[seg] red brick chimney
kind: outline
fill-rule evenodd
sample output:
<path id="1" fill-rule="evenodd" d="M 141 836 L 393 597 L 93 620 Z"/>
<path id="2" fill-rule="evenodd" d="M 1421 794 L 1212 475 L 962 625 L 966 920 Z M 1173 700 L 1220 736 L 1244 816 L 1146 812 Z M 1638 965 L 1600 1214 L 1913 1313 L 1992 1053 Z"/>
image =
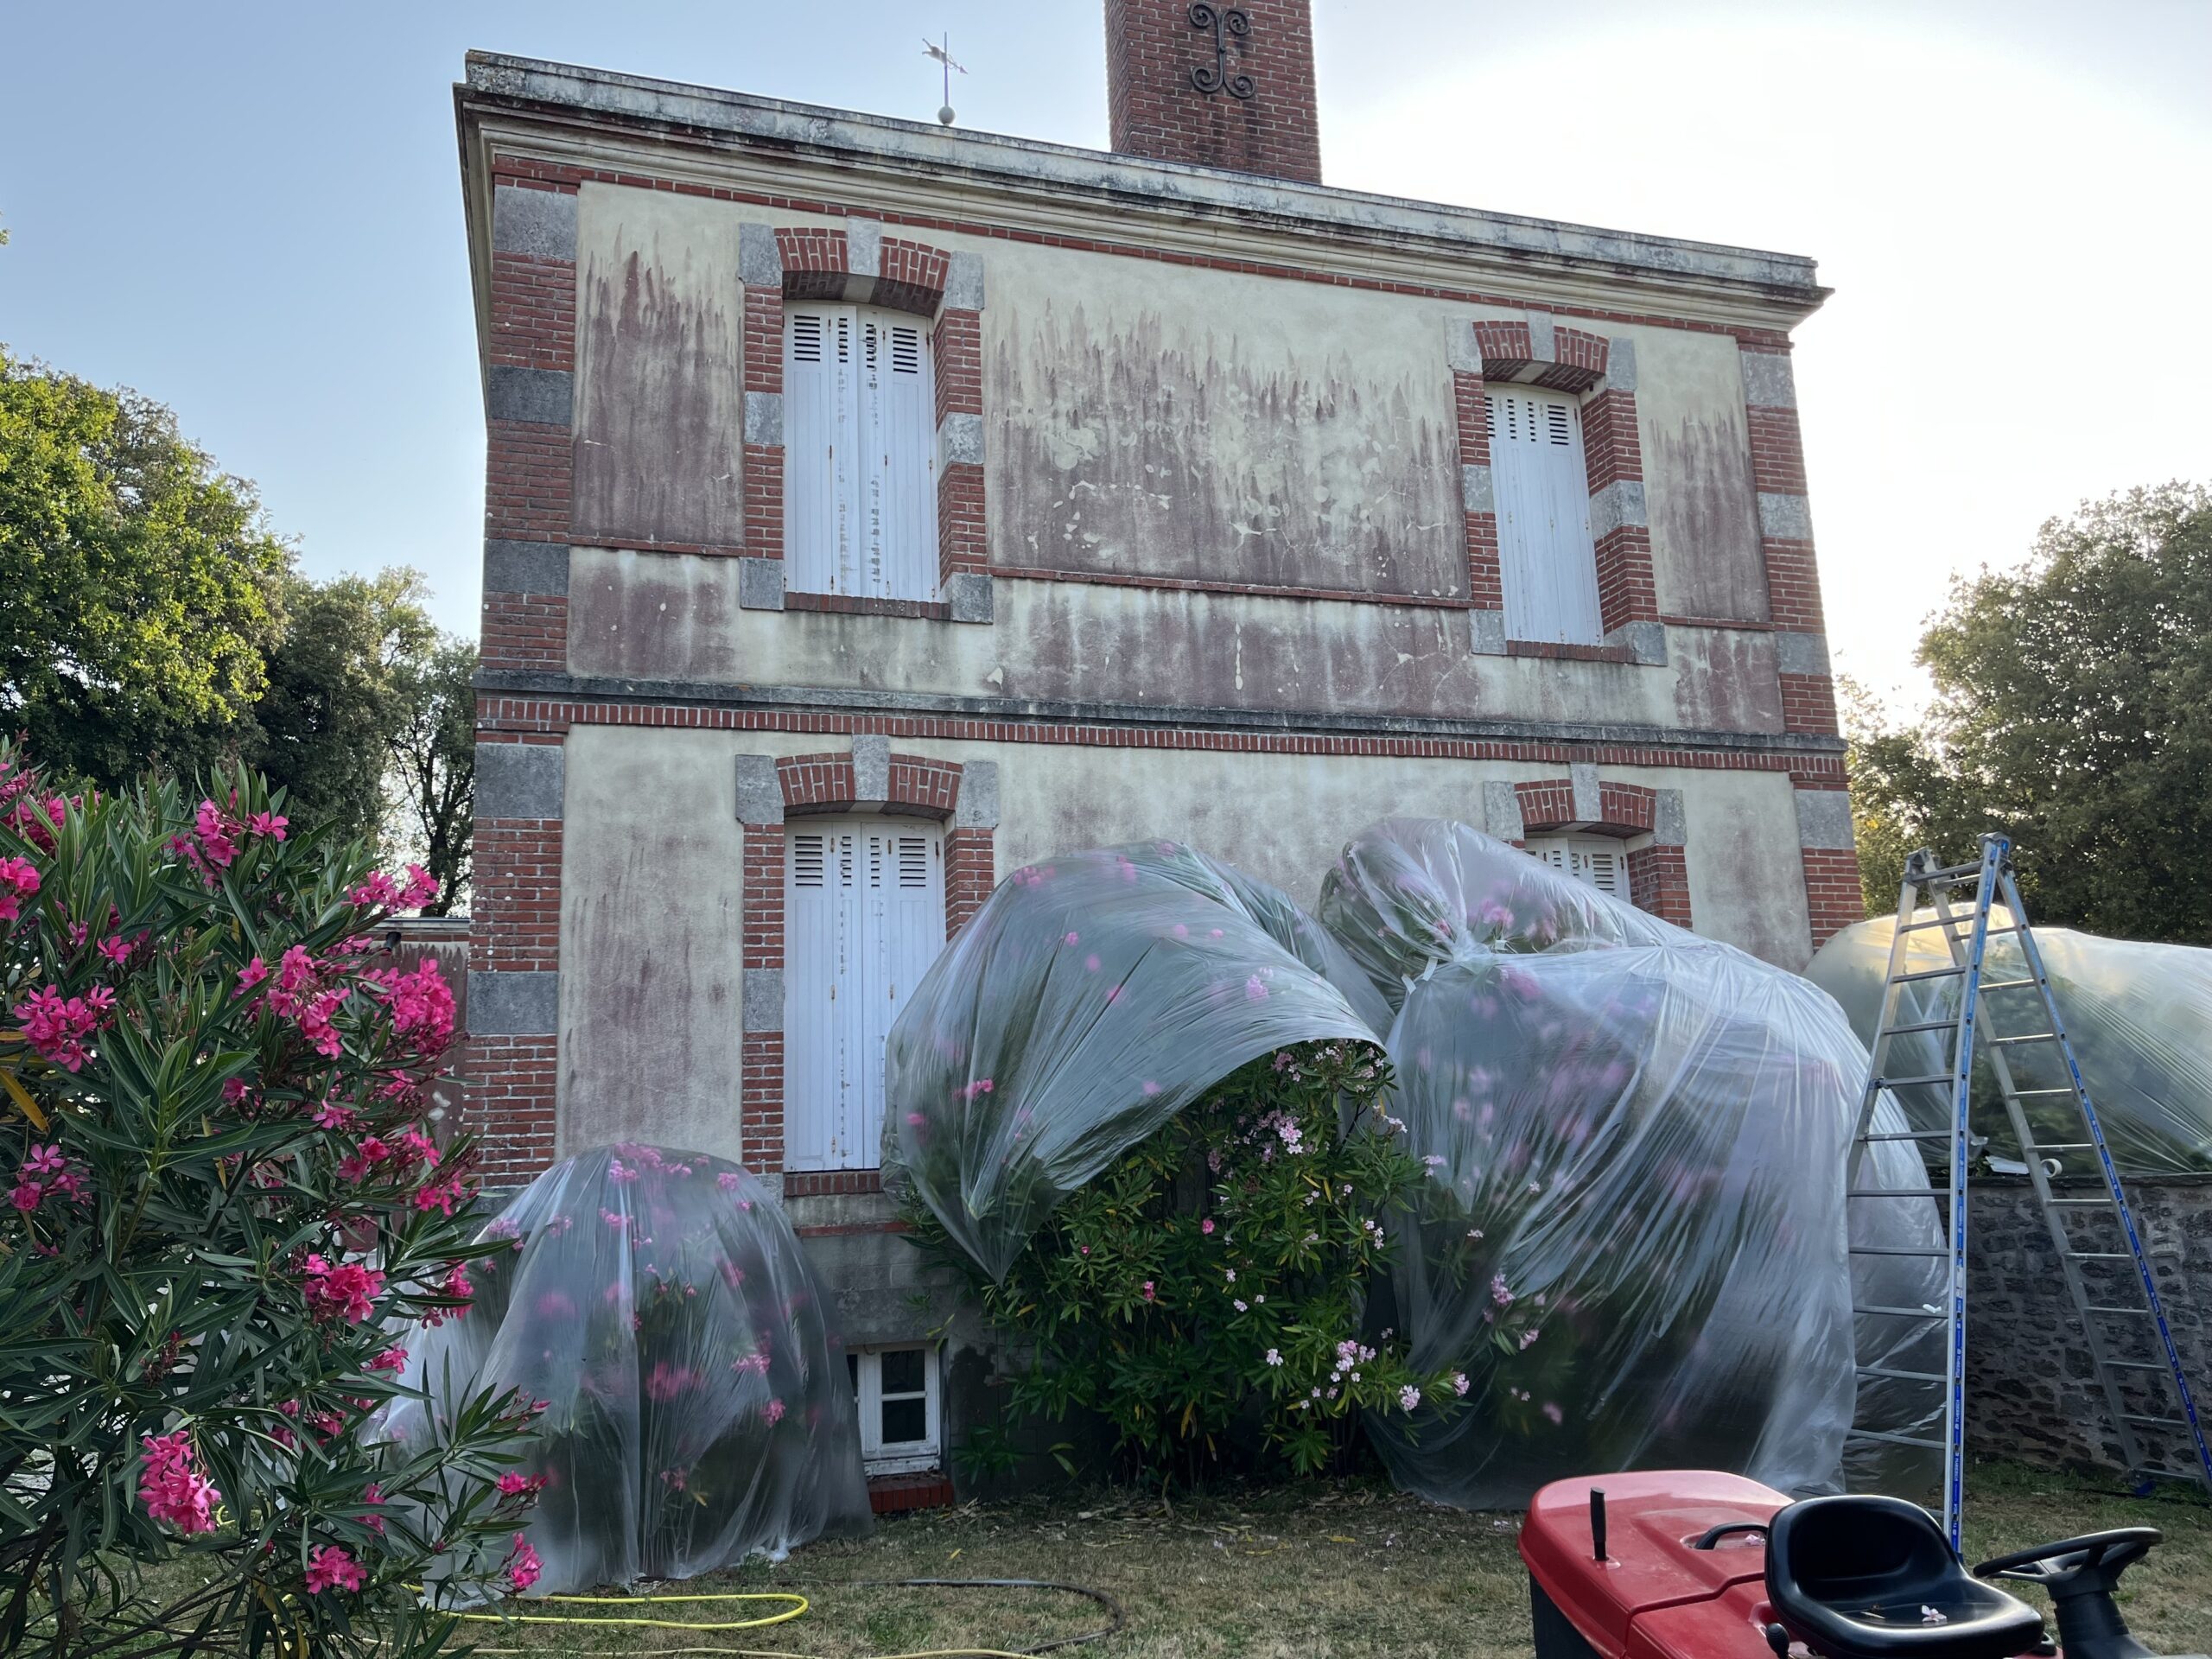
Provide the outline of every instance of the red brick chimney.
<path id="1" fill-rule="evenodd" d="M 1105 0 L 1111 142 L 1116 152 L 1313 182 L 1321 181 L 1309 0 L 1245 0 L 1238 5 L 1189 0 Z"/>

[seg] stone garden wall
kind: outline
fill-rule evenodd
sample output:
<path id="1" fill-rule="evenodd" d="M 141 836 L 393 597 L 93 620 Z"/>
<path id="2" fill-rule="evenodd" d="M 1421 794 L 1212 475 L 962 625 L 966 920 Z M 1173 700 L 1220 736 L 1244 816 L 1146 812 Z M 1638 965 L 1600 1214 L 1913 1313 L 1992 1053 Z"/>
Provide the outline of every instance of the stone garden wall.
<path id="1" fill-rule="evenodd" d="M 1992 1182 L 1974 1193 L 1969 1238 L 1968 1434 L 1974 1452 L 2053 1464 L 2119 1465 L 2123 1462 L 2047 1230 L 2025 1182 Z M 2200 1411 L 2212 1429 L 2212 1179 L 2129 1184 L 2131 1202 Z M 2095 1300 L 2133 1303 L 2132 1263 L 2084 1263 Z M 2084 1207 L 2071 1211 L 2081 1250 L 2120 1249 L 2107 1212 Z M 2107 1319 L 2104 1325 L 2120 1332 L 2118 1357 L 2160 1358 L 2148 1320 Z M 2158 1380 L 2150 1373 L 2126 1373 L 2145 1412 L 2170 1414 L 2147 1387 Z M 2094 1197 L 2096 1186 L 2066 1186 L 2059 1196 Z"/>

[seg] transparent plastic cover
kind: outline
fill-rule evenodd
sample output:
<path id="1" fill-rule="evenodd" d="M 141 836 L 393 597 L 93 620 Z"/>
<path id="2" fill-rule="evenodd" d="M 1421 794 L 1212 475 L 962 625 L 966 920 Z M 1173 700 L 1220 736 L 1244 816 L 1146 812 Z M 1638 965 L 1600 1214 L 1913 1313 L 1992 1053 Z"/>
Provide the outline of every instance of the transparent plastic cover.
<path id="1" fill-rule="evenodd" d="M 1285 896 L 1174 842 L 1070 855 L 1010 876 L 926 976 L 890 1034 L 885 1155 L 981 1265 L 1001 1274 L 1052 1206 L 1244 1062 L 1291 1042 L 1386 1038 L 1413 1153 L 1430 1164 L 1418 1230 L 1372 1319 L 1407 1334 L 1416 1369 L 1461 1368 L 1471 1380 L 1465 1402 L 1370 1424 L 1402 1486 L 1465 1507 L 1519 1503 L 1541 1481 L 1593 1467 L 1715 1466 L 1806 1491 L 1836 1485 L 1854 1406 L 1853 1289 L 1864 1305 L 1936 1306 L 1942 1293 L 1938 1211 L 1910 1143 L 1883 1144 L 1868 1182 L 1914 1197 L 1852 1206 L 1859 1243 L 1921 1255 L 1847 1256 L 1843 1169 L 1867 1061 L 1835 1003 L 1802 978 L 1666 924 L 1461 824 L 1427 820 L 1385 822 L 1353 841 L 1325 882 L 1317 923 Z M 1923 1429 L 1941 1411 L 1936 1389 L 1877 1380 L 1860 1400 L 1860 1423 L 1894 1433 Z M 1926 1370 L 1927 1326 L 1872 1317 L 1859 1335 L 1866 1363 Z M 1902 1129 L 1904 1115 L 1885 1097 L 1878 1123 Z"/>
<path id="2" fill-rule="evenodd" d="M 2125 1173 L 2149 1176 L 2212 1173 L 2212 949 L 2106 938 L 2063 928 L 2037 926 L 2033 935 L 2115 1162 Z M 1896 924 L 1891 916 L 1853 925 L 1825 943 L 1806 972 L 1841 1005 L 1862 1041 L 1872 1041 Z M 2054 1044 L 2012 1045 L 2006 1058 L 2037 1141 L 2057 1146 L 2082 1141 L 2069 1097 L 2024 1091 L 2067 1088 L 2065 1069 Z M 1987 940 L 1985 1005 L 1999 1035 L 2047 1030 L 2035 990 L 2005 983 L 2029 976 L 2018 937 L 1999 934 Z M 1986 1056 L 1976 1060 L 1973 1107 L 1974 1131 L 1990 1136 L 1993 1154 L 2018 1160 L 2018 1144 Z M 1939 978 L 1909 982 L 1900 988 L 1901 1024 L 1955 1018 L 1960 982 Z M 1948 1070 L 1949 1045 L 1945 1033 L 1922 1033 L 1896 1038 L 1894 1075 L 1926 1075 Z M 1922 1084 L 1898 1092 L 1916 1128 L 1947 1128 L 1951 1114 L 1944 1087 Z M 1906 972 L 1948 965 L 1950 955 L 1938 928 L 1908 933 Z M 2092 1154 L 2057 1154 L 2064 1173 L 2094 1175 Z M 1993 925 L 2009 925 L 2010 917 L 2000 906 L 1993 909 Z"/>
<path id="3" fill-rule="evenodd" d="M 1436 1500 L 1470 1508 L 1522 1503 L 1541 1482 L 1588 1468 L 1722 1467 L 1789 1491 L 1834 1487 L 1854 1409 L 1853 1262 L 1847 1255 L 1843 1171 L 1867 1058 L 1832 1000 L 1805 980 L 1643 913 L 1461 823 L 1411 819 L 1382 823 L 1354 840 L 1325 883 L 1319 914 L 1401 1008 L 1388 1041 L 1412 1149 L 1433 1171 L 1417 1248 L 1399 1258 L 1394 1317 L 1413 1342 L 1416 1369 L 1457 1365 L 1470 1376 L 1469 1410 L 1375 1417 L 1370 1424 L 1400 1485 Z M 1865 1305 L 1935 1306 L 1942 1293 L 1937 1207 L 1924 1195 L 1851 1206 L 1859 1243 L 1932 1254 L 1856 1259 Z M 1924 1426 L 1941 1408 L 1929 1385 L 1888 1382 L 1861 1402 L 1861 1423 L 1897 1433 Z M 1863 1333 L 1868 1362 L 1891 1367 L 1925 1343 L 1926 1327 L 1876 1318 Z M 1908 1144 L 1881 1146 L 1869 1184 L 1925 1195 L 1925 1170 Z M 1902 1128 L 1903 1116 L 1885 1100 L 1879 1122 Z"/>
<path id="4" fill-rule="evenodd" d="M 628 1144 L 572 1158 L 549 1169 L 487 1224 L 486 1237 L 512 1237 L 514 1250 L 470 1270 L 476 1296 L 466 1313 L 413 1340 L 406 1376 L 427 1398 L 396 1404 L 386 1431 L 403 1440 L 420 1427 L 420 1413 L 488 1385 L 548 1402 L 524 1475 L 545 1481 L 528 1534 L 545 1566 L 536 1594 L 701 1573 L 760 1552 L 773 1557 L 825 1533 L 866 1530 L 871 1522 L 849 1374 L 804 1254 L 778 1204 L 746 1170 L 703 1155 Z"/>

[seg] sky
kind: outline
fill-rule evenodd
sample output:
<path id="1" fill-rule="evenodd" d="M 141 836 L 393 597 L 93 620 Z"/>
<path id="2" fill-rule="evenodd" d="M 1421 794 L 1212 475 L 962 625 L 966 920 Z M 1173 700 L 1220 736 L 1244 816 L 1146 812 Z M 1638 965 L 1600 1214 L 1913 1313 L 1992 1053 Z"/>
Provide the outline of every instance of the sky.
<path id="1" fill-rule="evenodd" d="M 1913 645 L 1954 574 L 2018 562 L 2042 522 L 2112 492 L 2178 477 L 2212 480 L 2212 217 L 2202 210 L 2212 166 L 2212 3 L 2194 0 L 1675 3 L 1668 0 L 1313 0 L 1325 175 L 1332 185 L 1814 256 L 1834 297 L 1797 333 L 1797 384 L 1834 662 L 1899 709 L 1923 695 Z M 127 385 L 175 407 L 185 433 L 258 487 L 271 521 L 315 575 L 410 563 L 429 575 L 444 626 L 475 631 L 484 442 L 450 89 L 473 46 L 921 119 L 933 119 L 942 92 L 920 37 L 950 34 L 961 126 L 1103 148 L 1107 129 L 1099 0 L 853 0 L 840 5 L 472 0 L 353 5 L 0 3 L 0 342 L 102 385 Z"/>

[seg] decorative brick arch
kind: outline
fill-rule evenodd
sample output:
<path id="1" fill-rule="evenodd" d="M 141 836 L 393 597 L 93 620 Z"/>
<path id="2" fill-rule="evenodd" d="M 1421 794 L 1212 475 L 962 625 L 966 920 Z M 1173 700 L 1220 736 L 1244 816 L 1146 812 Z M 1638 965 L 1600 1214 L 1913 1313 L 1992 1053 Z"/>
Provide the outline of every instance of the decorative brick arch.
<path id="1" fill-rule="evenodd" d="M 1580 775 L 1513 783 L 1510 790 L 1518 810 L 1520 835 L 1511 838 L 1522 845 L 1529 834 L 1573 831 L 1628 840 L 1649 837 L 1625 852 L 1632 903 L 1675 925 L 1690 927 L 1692 918 L 1682 826 L 1681 792 L 1599 780 L 1592 769 L 1577 768 Z"/>
<path id="2" fill-rule="evenodd" d="M 744 285 L 745 387 L 744 479 L 748 566 L 740 602 L 752 608 L 893 609 L 973 622 L 991 621 L 982 462 L 981 311 L 985 302 L 980 258 L 887 234 L 878 221 L 854 219 L 841 226 L 782 226 L 748 221 L 741 226 L 741 275 Z M 931 320 L 938 467 L 938 508 L 940 601 L 933 605 L 785 594 L 783 575 L 785 504 L 782 403 L 785 303 L 808 299 L 884 306 Z"/>
<path id="3" fill-rule="evenodd" d="M 737 755 L 737 816 L 743 825 L 742 1038 L 741 1057 L 741 1140 L 745 1162 L 759 1174 L 780 1170 L 785 1143 L 784 981 L 785 912 L 785 822 L 791 818 L 859 811 L 933 819 L 944 824 L 944 881 L 948 942 L 978 909 L 995 885 L 995 836 L 999 811 L 995 762 L 957 763 L 892 750 L 886 736 L 855 736 L 849 749 L 785 757 Z M 878 1191 L 880 1180 L 874 1171 L 812 1172 L 785 1177 L 785 1195 Z"/>
<path id="4" fill-rule="evenodd" d="M 1531 310 L 1522 318 L 1454 322 L 1450 337 L 1472 603 L 1473 650 L 1487 653 L 1596 658 L 1657 664 L 1666 660 L 1664 630 L 1660 620 L 1644 496 L 1636 405 L 1637 367 L 1633 342 L 1558 326 L 1548 313 Z M 1507 639 L 1485 402 L 1486 387 L 1494 383 L 1523 384 L 1573 393 L 1580 397 L 1603 643 L 1591 647 Z"/>

